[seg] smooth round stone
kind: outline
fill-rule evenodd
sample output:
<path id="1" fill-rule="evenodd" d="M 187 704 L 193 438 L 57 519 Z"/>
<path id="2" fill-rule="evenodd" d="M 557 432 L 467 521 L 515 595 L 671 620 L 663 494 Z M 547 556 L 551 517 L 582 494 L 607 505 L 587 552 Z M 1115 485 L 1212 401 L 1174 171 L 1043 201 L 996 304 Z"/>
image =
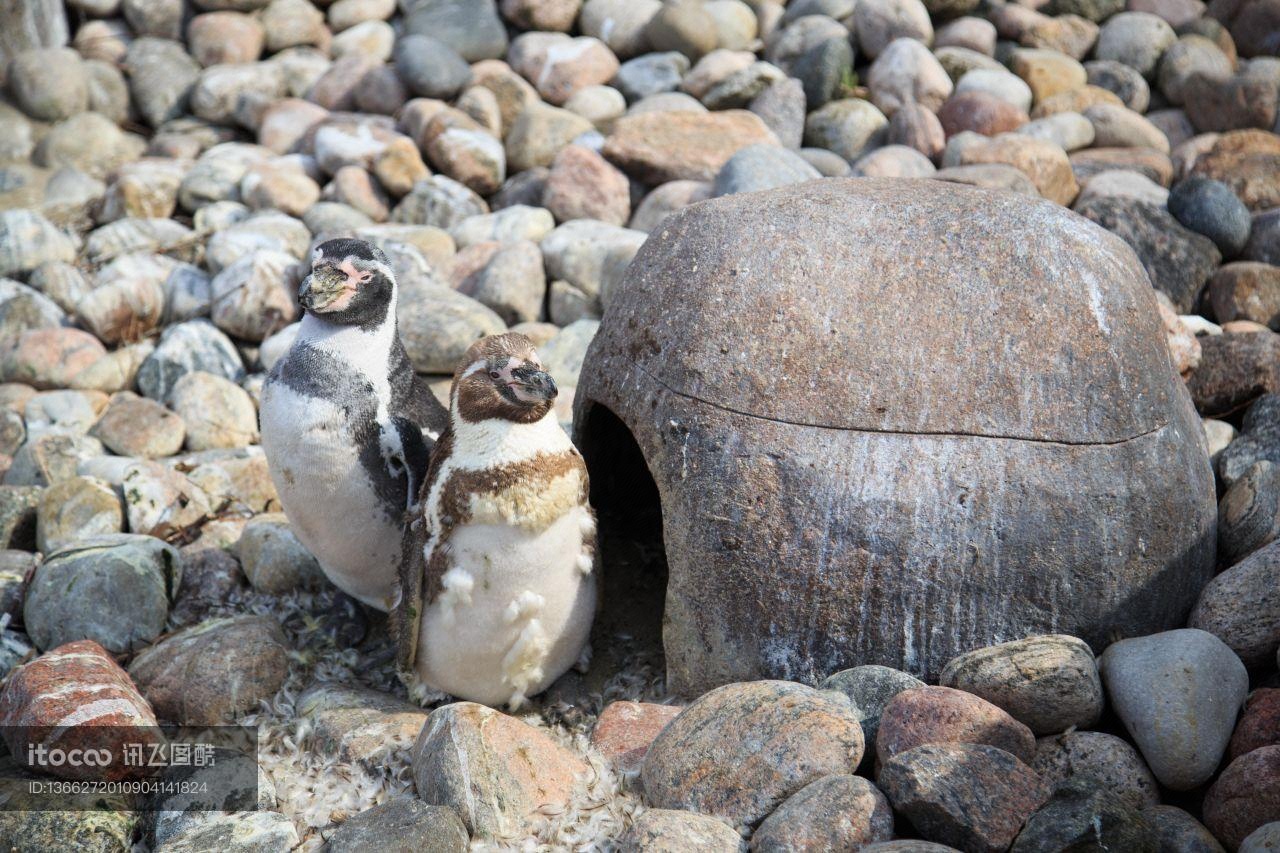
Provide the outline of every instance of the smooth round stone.
<path id="1" fill-rule="evenodd" d="M 854 705 L 862 727 L 868 756 L 873 755 L 882 712 L 893 697 L 906 690 L 924 686 L 923 682 L 907 673 L 888 667 L 876 665 L 865 665 L 831 674 L 819 685 L 820 689 L 838 691 L 846 696 Z"/>
<path id="2" fill-rule="evenodd" d="M 223 377 L 195 370 L 177 379 L 168 402 L 186 425 L 186 448 L 192 451 L 243 447 L 256 443 L 258 436 L 256 410 L 248 394 L 237 384 Z"/>
<path id="3" fill-rule="evenodd" d="M 1049 850 L 1097 849 L 1130 851 L 1134 853 L 1159 853 L 1152 838 L 1153 829 L 1144 814 L 1125 800 L 1116 798 L 1106 791 L 1097 789 L 1091 780 L 1077 780 L 1058 786 L 1047 803 L 1030 816 L 1010 849 L 1012 853 L 1038 853 Z"/>
<path id="4" fill-rule="evenodd" d="M 43 553 L 50 554 L 77 541 L 103 535 L 123 532 L 124 514 L 119 498 L 109 484 L 92 477 L 74 477 L 54 484 L 43 491 L 37 510 L 37 547 Z"/>
<path id="5" fill-rule="evenodd" d="M 989 56 L 994 56 L 997 34 L 996 28 L 990 21 L 976 17 L 962 17 L 944 25 L 937 30 L 934 41 L 934 48 L 957 47 L 968 49 Z"/>
<path id="6" fill-rule="evenodd" d="M 1182 225 L 1213 240 L 1225 258 L 1233 258 L 1241 252 L 1248 241 L 1252 222 L 1249 211 L 1230 188 L 1222 182 L 1201 176 L 1194 176 L 1175 185 L 1169 196 L 1168 209 Z"/>
<path id="7" fill-rule="evenodd" d="M 1057 733 L 1073 727 L 1088 728 L 1099 719 L 1103 706 L 1102 686 L 1092 652 L 1082 640 L 1064 635 L 1044 635 L 992 646 L 961 655 L 949 662 L 942 672 L 940 684 L 977 695 L 1008 712 L 1038 735 Z"/>
<path id="8" fill-rule="evenodd" d="M 682 850 L 693 849 L 705 853 L 734 853 L 742 848 L 742 840 L 736 831 L 720 820 L 690 811 L 655 808 L 647 810 L 637 818 L 621 839 L 621 849 L 657 853 L 675 853 Z"/>
<path id="9" fill-rule="evenodd" d="M 881 145 L 887 133 L 888 118 L 870 102 L 859 99 L 845 99 L 832 102 L 809 115 L 806 121 L 804 141 L 806 145 L 830 150 L 852 162 L 868 151 Z"/>
<path id="10" fill-rule="evenodd" d="M 1117 61 L 1134 68 L 1147 79 L 1152 79 L 1156 71 L 1157 65 L 1165 50 L 1177 40 L 1174 30 L 1166 21 L 1152 14 L 1143 12 L 1123 12 L 1108 19 L 1101 27 L 1094 53 L 1096 59 Z"/>
<path id="11" fill-rule="evenodd" d="M 1241 842 L 1238 853 L 1271 853 L 1276 850 L 1280 850 L 1280 820 L 1264 824 L 1252 832 Z"/>
<path id="12" fill-rule="evenodd" d="M 937 170 L 932 161 L 923 154 L 913 148 L 900 145 L 888 145 L 870 152 L 859 159 L 853 166 L 851 172 L 853 176 L 892 178 L 931 178 Z"/>
<path id="13" fill-rule="evenodd" d="M 1015 132 L 1043 140 L 1057 145 L 1065 151 L 1070 152 L 1089 147 L 1094 141 L 1094 130 L 1092 122 L 1079 113 L 1073 112 L 1063 112 L 1033 120 L 1018 128 Z"/>
<path id="14" fill-rule="evenodd" d="M 719 171 L 713 184 L 712 197 L 741 192 L 751 192 L 821 178 L 821 174 L 795 152 L 773 145 L 758 144 L 746 147 L 732 156 Z"/>
<path id="15" fill-rule="evenodd" d="M 1028 121 L 1027 113 L 997 97 L 982 91 L 970 91 L 952 96 L 936 113 L 945 133 L 950 137 L 967 131 L 987 136 L 993 136 L 1015 130 Z"/>
<path id="16" fill-rule="evenodd" d="M 1160 850 L 1176 853 L 1224 853 L 1222 847 L 1205 826 L 1185 811 L 1177 807 L 1165 805 L 1156 805 L 1145 809 L 1144 814 L 1151 826 Z"/>
<path id="17" fill-rule="evenodd" d="M 928 10 L 920 0 L 859 0 L 854 12 L 854 29 L 863 54 L 874 60 L 896 38 L 909 38 L 927 44 L 933 40 L 933 29 Z"/>
<path id="18" fill-rule="evenodd" d="M 246 577 L 255 589 L 269 594 L 278 595 L 300 588 L 320 589 L 326 582 L 316 558 L 298 541 L 283 513 L 265 513 L 257 516 L 246 525 L 235 549 Z"/>
<path id="19" fill-rule="evenodd" d="M 1170 150 L 1169 142 L 1162 132 L 1139 114 L 1124 107 L 1107 104 L 1099 104 L 1088 107 L 1083 114 L 1094 126 L 1095 137 L 1094 146 L 1101 148 L 1149 148 L 1168 154 Z"/>
<path id="20" fill-rule="evenodd" d="M 1191 790 L 1211 778 L 1226 748 L 1239 709 L 1248 691 L 1248 673 L 1236 654 L 1216 636 L 1197 629 L 1180 629 L 1112 643 L 1098 661 L 1111 703 L 1156 776 L 1166 786 L 1175 790 Z"/>
<path id="21" fill-rule="evenodd" d="M 733 826 L 750 826 L 769 814 L 783 801 L 821 776 L 853 773 L 863 754 L 863 734 L 851 705 L 842 698 L 788 681 L 759 681 L 726 685 L 704 694 L 667 725 L 648 750 L 642 772 L 647 802 L 658 808 L 685 808 L 718 817 Z"/>
<path id="22" fill-rule="evenodd" d="M 700 3 L 683 0 L 677 0 L 666 4 L 650 19 L 645 28 L 645 36 L 653 49 L 659 51 L 678 51 L 694 61 L 717 48 L 715 21 Z"/>
<path id="23" fill-rule="evenodd" d="M 172 389 L 182 375 L 197 370 L 214 374 L 235 381 L 243 379 L 245 372 L 239 353 L 230 340 L 207 320 L 197 319 L 171 326 L 164 331 L 156 348 L 139 369 L 137 379 L 138 389 L 152 400 L 167 400 Z"/>
<path id="24" fill-rule="evenodd" d="M 1280 597 L 1276 592 L 1280 587 L 1280 543 L 1272 542 L 1215 577 L 1204 589 L 1188 620 L 1188 626 L 1210 632 L 1229 646 L 1247 666 L 1261 667 L 1271 662 L 1280 646 Z"/>
<path id="25" fill-rule="evenodd" d="M 87 73 L 80 55 L 72 49 L 49 47 L 23 51 L 12 58 L 8 72 L 10 90 L 14 93 L 18 105 L 27 115 L 42 121 L 60 121 L 88 108 L 89 90 Z"/>
<path id="26" fill-rule="evenodd" d="M 1165 205 L 1169 197 L 1169 191 L 1140 173 L 1126 170 L 1111 170 L 1097 173 L 1085 180 L 1075 203 L 1076 208 L 1082 206 L 1093 199 L 1103 197 L 1120 197 L 1144 202 L 1159 206 Z"/>
<path id="27" fill-rule="evenodd" d="M 798 152 L 803 159 L 816 169 L 825 177 L 848 177 L 851 172 L 851 166 L 848 161 L 833 152 L 819 148 L 801 148 Z"/>
<path id="28" fill-rule="evenodd" d="M 1100 60 L 1084 63 L 1088 83 L 1110 91 L 1118 97 L 1126 107 L 1138 113 L 1145 113 L 1150 103 L 1150 88 L 1145 78 L 1135 68 L 1113 60 Z"/>
<path id="29" fill-rule="evenodd" d="M 1029 86 L 1018 76 L 1009 72 L 977 68 L 966 72 L 955 85 L 955 94 L 961 94 L 972 91 L 985 92 L 1005 102 L 1024 112 L 1031 110 L 1032 92 Z"/>
<path id="30" fill-rule="evenodd" d="M 800 19 L 773 34 L 766 42 L 765 59 L 779 67 L 789 69 L 794 76 L 800 76 L 795 66 L 802 56 L 829 41 L 850 41 L 849 30 L 837 20 L 822 14 L 814 14 Z M 755 60 L 753 56 L 738 59 L 741 68 Z M 730 61 L 726 56 L 717 61 L 723 63 Z M 704 61 L 722 52 L 718 51 L 708 56 Z"/>
<path id="31" fill-rule="evenodd" d="M 1074 778 L 1090 780 L 1102 788 L 1140 808 L 1157 804 L 1160 798 L 1158 786 L 1154 777 L 1135 748 L 1119 737 L 1101 732 L 1077 731 L 1042 738 L 1037 741 L 1035 757 L 1031 765 L 1052 787 Z"/>
<path id="32" fill-rule="evenodd" d="M 953 92 L 953 83 L 943 67 L 922 43 L 911 38 L 898 38 L 886 45 L 867 72 L 867 82 L 873 103 L 888 117 L 904 105 L 915 102 L 935 111 Z"/>
<path id="33" fill-rule="evenodd" d="M 611 84 L 626 97 L 626 101 L 635 101 L 650 95 L 677 90 L 684 75 L 690 68 L 690 60 L 684 54 L 674 51 L 652 53 L 629 60 L 621 65 Z"/>
<path id="34" fill-rule="evenodd" d="M 861 845 L 891 839 L 894 834 L 893 814 L 887 799 L 868 780 L 852 775 L 831 775 L 811 783 L 789 798 L 768 817 L 753 834 L 750 845 L 753 850 L 834 850 L 861 849 Z"/>
<path id="35" fill-rule="evenodd" d="M 411 361 L 418 372 L 429 373 L 449 373 L 457 367 L 457 363 L 471 343 L 480 337 L 505 331 L 506 325 L 497 314 L 475 300 L 448 288 L 424 289 L 421 299 L 400 308 L 399 328 Z"/>
<path id="36" fill-rule="evenodd" d="M 92 435 L 114 452 L 122 456 L 152 458 L 171 456 L 181 448 L 185 434 L 185 427 L 181 418 L 158 403 L 125 390 L 113 396 L 109 405 L 91 431 Z"/>
<path id="37" fill-rule="evenodd" d="M 1188 87 L 1193 77 L 1203 76 L 1216 80 L 1224 80 L 1234 73 L 1233 63 L 1212 40 L 1199 35 L 1189 34 L 1182 36 L 1164 52 L 1158 67 L 1158 85 L 1161 93 L 1171 105 L 1181 105 L 1186 102 Z"/>
<path id="38" fill-rule="evenodd" d="M 903 145 L 917 150 L 932 161 L 937 161 L 945 147 L 945 133 L 935 113 L 919 105 L 908 105 L 897 111 L 890 121 L 887 140 L 890 145 Z"/>
<path id="39" fill-rule="evenodd" d="M 428 35 L 410 35 L 400 39 L 395 48 L 395 64 L 397 73 L 413 94 L 425 97 L 448 99 L 453 97 L 471 81 L 472 72 L 469 65 L 452 47 Z"/>
<path id="40" fill-rule="evenodd" d="M 1232 761 L 1205 794 L 1203 812 L 1205 824 L 1229 850 L 1242 850 L 1246 838 L 1280 814 L 1280 744 L 1256 749 Z"/>
<path id="41" fill-rule="evenodd" d="M 181 558 L 173 547 L 152 536 L 117 534 L 78 542 L 72 547 L 49 556 L 37 570 L 24 599 L 23 623 L 38 648 L 45 650 L 79 639 L 92 639 L 108 651 L 118 655 L 150 644 L 164 628 L 170 600 L 181 579 Z"/>
<path id="42" fill-rule="evenodd" d="M 794 60 L 790 67 L 790 74 L 799 80 L 809 108 L 815 109 L 839 97 L 853 72 L 854 50 L 847 35 L 842 34 L 825 40 L 811 47 Z"/>
<path id="43" fill-rule="evenodd" d="M 1075 91 L 1087 84 L 1087 72 L 1079 62 L 1058 52 L 1041 49 L 1018 49 L 1013 52 L 1010 64 L 1011 70 L 1029 86 L 1038 104 L 1047 99 Z"/>
<path id="44" fill-rule="evenodd" d="M 651 50 L 646 33 L 646 27 L 662 6 L 660 0 L 588 0 L 583 5 L 579 20 L 579 25 L 583 34 L 597 38 L 604 42 L 621 58 L 628 58 Z"/>

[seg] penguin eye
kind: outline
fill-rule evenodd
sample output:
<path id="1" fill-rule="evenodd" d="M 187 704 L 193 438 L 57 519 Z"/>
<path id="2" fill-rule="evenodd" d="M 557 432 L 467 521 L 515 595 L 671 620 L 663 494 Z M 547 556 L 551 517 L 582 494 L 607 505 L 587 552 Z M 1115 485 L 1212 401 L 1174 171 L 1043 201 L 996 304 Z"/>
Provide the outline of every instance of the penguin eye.
<path id="1" fill-rule="evenodd" d="M 489 377 L 495 381 L 500 379 L 501 375 L 499 371 L 495 370 L 490 370 L 488 373 Z"/>
<path id="2" fill-rule="evenodd" d="M 362 272 L 358 278 L 359 282 L 366 283 L 371 280 L 372 276 L 373 276 L 372 272 Z"/>

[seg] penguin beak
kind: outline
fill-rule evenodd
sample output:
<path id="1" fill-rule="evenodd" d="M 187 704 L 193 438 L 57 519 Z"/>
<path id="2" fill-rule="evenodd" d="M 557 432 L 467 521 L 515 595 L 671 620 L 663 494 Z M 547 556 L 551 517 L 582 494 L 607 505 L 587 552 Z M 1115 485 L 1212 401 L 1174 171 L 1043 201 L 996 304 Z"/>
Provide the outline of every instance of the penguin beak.
<path id="1" fill-rule="evenodd" d="M 308 311 L 323 312 L 342 294 L 346 280 L 345 274 L 327 265 L 313 269 L 312 273 L 304 278 L 299 291 L 299 301 Z"/>
<path id="2" fill-rule="evenodd" d="M 511 386 L 518 397 L 529 402 L 544 402 L 554 400 L 558 394 L 558 388 L 556 382 L 550 374 L 531 365 L 525 364 L 511 372 L 514 381 Z"/>

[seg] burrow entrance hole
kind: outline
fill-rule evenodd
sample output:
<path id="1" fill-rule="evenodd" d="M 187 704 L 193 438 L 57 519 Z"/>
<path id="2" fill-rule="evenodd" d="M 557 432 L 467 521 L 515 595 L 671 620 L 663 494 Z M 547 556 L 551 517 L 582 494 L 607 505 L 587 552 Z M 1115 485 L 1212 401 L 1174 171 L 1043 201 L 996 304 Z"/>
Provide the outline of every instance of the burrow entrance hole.
<path id="1" fill-rule="evenodd" d="M 662 641 L 662 627 L 668 572 L 662 529 L 662 516 L 659 492 L 637 444 L 624 423 L 604 405 L 594 404 L 588 411 L 580 449 L 587 464 L 591 482 L 591 500 L 598 517 L 597 570 L 601 571 L 602 595 L 592 638 L 593 653 L 592 674 L 606 679 L 614 674 L 652 669 L 660 677 L 665 671 Z"/>

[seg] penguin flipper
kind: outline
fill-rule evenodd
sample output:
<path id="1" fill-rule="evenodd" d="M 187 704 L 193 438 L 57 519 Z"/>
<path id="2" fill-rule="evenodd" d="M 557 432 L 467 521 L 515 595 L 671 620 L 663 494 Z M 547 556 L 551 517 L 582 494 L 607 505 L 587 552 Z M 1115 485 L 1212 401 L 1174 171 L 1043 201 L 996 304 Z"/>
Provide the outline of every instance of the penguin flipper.
<path id="1" fill-rule="evenodd" d="M 406 509 L 411 508 L 417 503 L 430 458 L 430 450 L 420 428 L 408 419 L 396 416 L 381 426 L 383 454 L 388 467 L 388 472 L 393 478 L 402 475 L 406 477 Z"/>

